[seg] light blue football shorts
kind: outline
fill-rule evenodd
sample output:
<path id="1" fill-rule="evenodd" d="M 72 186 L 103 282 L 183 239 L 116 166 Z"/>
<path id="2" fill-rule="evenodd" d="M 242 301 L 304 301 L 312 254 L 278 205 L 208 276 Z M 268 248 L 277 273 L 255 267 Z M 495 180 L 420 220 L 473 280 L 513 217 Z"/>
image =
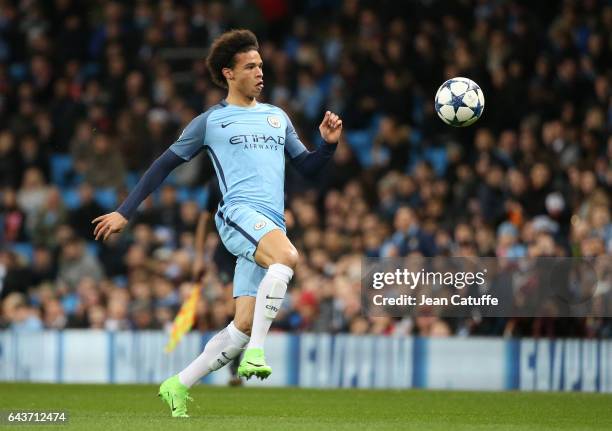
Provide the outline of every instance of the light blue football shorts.
<path id="1" fill-rule="evenodd" d="M 233 294 L 234 298 L 241 296 L 256 296 L 260 283 L 268 270 L 255 263 L 254 255 L 258 244 L 262 237 L 274 229 L 280 229 L 286 233 L 285 225 L 279 226 L 268 217 L 253 209 L 243 205 L 237 205 L 228 209 L 224 209 L 225 213 L 218 209 L 215 218 L 215 223 L 221 239 L 229 252 L 237 256 L 237 260 L 233 282 Z"/>

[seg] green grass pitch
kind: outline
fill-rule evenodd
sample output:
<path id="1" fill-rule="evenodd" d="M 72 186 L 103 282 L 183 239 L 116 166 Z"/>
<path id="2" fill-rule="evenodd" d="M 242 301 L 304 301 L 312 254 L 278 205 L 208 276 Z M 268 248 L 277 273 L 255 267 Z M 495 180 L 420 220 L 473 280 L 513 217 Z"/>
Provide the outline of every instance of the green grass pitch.
<path id="1" fill-rule="evenodd" d="M 69 424 L 54 426 L 5 426 L 4 429 L 27 430 L 63 429 L 111 431 L 116 430 L 199 430 L 231 431 L 246 430 L 291 430 L 428 430 L 612 430 L 612 394 L 429 391 L 417 390 L 314 390 L 294 388 L 230 388 L 198 386 L 191 391 L 195 402 L 189 404 L 191 419 L 173 419 L 169 417 L 169 409 L 156 397 L 157 387 L 150 385 L 57 385 L 5 383 L 0 385 L 0 410 L 54 411 L 63 410 L 69 412 Z"/>

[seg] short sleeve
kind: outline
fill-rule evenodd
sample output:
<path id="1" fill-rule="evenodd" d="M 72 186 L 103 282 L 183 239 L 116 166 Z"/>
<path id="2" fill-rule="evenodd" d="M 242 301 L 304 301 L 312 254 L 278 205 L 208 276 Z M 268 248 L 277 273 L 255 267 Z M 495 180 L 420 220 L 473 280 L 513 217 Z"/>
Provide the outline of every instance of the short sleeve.
<path id="1" fill-rule="evenodd" d="M 284 111 L 283 112 L 287 122 L 286 132 L 285 147 L 291 159 L 293 159 L 308 150 L 299 138 L 291 121 Z"/>
<path id="2" fill-rule="evenodd" d="M 188 161 L 195 157 L 203 148 L 205 135 L 207 115 L 204 113 L 194 118 L 185 128 L 177 140 L 170 146 L 170 150 L 183 159 Z"/>

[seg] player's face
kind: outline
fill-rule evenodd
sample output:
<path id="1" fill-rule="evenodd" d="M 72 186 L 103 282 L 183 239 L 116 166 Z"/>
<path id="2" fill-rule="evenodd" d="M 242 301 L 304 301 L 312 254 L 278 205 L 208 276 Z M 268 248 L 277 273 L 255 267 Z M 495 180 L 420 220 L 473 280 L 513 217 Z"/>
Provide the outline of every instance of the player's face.
<path id="1" fill-rule="evenodd" d="M 233 84 L 240 93 L 249 98 L 255 98 L 259 96 L 263 88 L 263 63 L 259 52 L 253 50 L 247 52 L 236 54 L 236 63 L 232 70 L 233 74 Z"/>

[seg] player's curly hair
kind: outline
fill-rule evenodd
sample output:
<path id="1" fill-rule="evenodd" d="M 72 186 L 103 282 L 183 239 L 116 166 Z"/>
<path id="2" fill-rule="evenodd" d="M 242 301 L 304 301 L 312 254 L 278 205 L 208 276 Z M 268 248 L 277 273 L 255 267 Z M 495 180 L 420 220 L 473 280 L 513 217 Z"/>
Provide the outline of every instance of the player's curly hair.
<path id="1" fill-rule="evenodd" d="M 222 73 L 222 69 L 226 67 L 231 69 L 235 64 L 235 55 L 241 53 L 259 49 L 259 45 L 256 36 L 252 31 L 244 29 L 235 29 L 227 32 L 215 39 L 209 51 L 206 62 L 209 72 L 214 83 L 224 88 L 228 88 L 227 82 Z"/>

